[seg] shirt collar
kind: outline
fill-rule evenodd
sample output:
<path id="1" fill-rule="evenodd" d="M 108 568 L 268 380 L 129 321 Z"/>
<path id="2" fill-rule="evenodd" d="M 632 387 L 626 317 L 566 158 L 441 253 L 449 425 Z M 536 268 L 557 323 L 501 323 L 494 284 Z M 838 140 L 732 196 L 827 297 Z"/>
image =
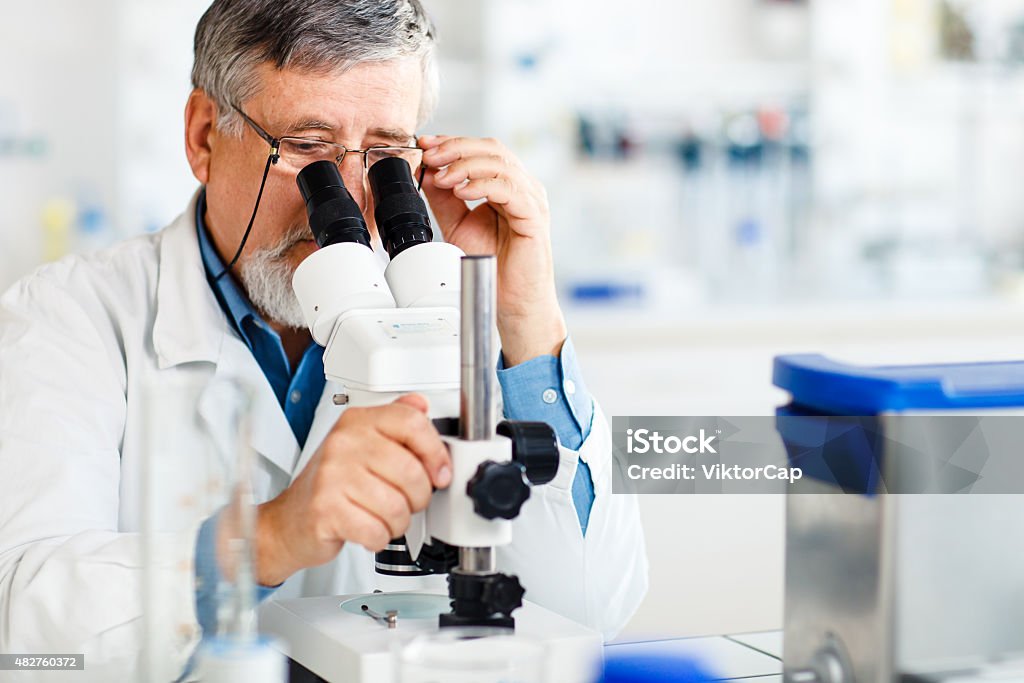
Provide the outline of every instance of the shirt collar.
<path id="1" fill-rule="evenodd" d="M 242 291 L 231 272 L 217 280 L 217 276 L 226 269 L 223 260 L 217 252 L 205 224 L 204 216 L 206 207 L 205 188 L 200 192 L 196 206 L 196 221 L 200 250 L 207 280 L 217 299 L 236 331 L 251 348 L 252 342 L 248 336 L 244 322 L 250 318 L 255 322 L 262 323 L 262 318 Z"/>

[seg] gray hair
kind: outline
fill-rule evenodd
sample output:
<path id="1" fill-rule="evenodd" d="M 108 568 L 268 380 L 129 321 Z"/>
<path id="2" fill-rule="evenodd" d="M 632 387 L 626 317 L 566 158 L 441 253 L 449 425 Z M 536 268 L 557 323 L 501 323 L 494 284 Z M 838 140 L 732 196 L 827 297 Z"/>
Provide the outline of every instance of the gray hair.
<path id="1" fill-rule="evenodd" d="M 232 108 L 256 94 L 258 86 L 255 70 L 258 65 L 269 62 L 280 68 L 291 67 L 315 73 L 344 71 L 360 63 L 386 61 L 408 57 L 420 57 L 424 79 L 417 125 L 422 125 L 432 113 L 437 101 L 438 79 L 434 55 L 435 30 L 419 0 L 215 0 L 198 22 L 195 36 L 192 84 L 212 98 L 218 109 L 218 128 L 227 134 L 240 135 L 243 124 Z"/>

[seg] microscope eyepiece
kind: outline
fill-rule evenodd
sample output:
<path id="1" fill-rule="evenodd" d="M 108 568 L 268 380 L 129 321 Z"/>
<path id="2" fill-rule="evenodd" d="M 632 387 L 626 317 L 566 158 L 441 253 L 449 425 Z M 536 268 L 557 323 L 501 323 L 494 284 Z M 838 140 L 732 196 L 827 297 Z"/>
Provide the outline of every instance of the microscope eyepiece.
<path id="1" fill-rule="evenodd" d="M 369 179 L 375 206 L 374 215 L 383 245 L 392 259 L 406 249 L 417 244 L 431 242 L 433 238 L 427 207 L 417 189 L 409 163 L 402 158 L 392 157 L 375 162 L 369 169 Z"/>
<path id="2" fill-rule="evenodd" d="M 321 247 L 344 242 L 356 242 L 370 248 L 370 236 L 360 209 L 346 188 L 336 164 L 330 161 L 324 160 L 307 165 L 297 176 L 297 184 L 305 202 L 310 225 L 316 243 Z"/>

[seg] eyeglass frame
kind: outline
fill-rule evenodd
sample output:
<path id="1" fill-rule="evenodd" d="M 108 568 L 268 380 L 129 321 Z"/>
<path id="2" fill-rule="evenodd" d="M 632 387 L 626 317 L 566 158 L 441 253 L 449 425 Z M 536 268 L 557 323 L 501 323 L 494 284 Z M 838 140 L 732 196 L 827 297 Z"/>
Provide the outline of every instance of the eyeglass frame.
<path id="1" fill-rule="evenodd" d="M 271 166 L 276 165 L 280 158 L 279 150 L 281 141 L 287 139 L 302 140 L 308 142 L 312 141 L 341 148 L 344 153 L 334 162 L 340 166 L 348 152 L 354 152 L 362 154 L 365 180 L 365 172 L 369 169 L 367 154 L 374 149 L 406 149 L 423 151 L 418 147 L 408 147 L 383 145 L 377 148 L 370 148 L 366 150 L 350 150 L 343 145 L 335 143 L 296 136 L 284 136 L 280 138 L 273 137 L 253 120 L 237 105 L 232 105 L 232 109 L 239 114 L 248 125 L 271 147 L 262 176 L 259 189 L 250 219 L 234 255 L 230 262 L 225 266 L 219 274 L 213 277 L 213 281 L 219 281 L 233 268 L 240 258 L 255 221 Z M 421 163 L 420 173 L 417 188 L 419 192 L 422 188 L 422 183 L 427 167 Z"/>
<path id="2" fill-rule="evenodd" d="M 368 171 L 368 153 L 377 149 L 395 149 L 416 150 L 422 154 L 423 150 L 417 146 L 385 145 L 363 149 L 350 149 L 343 145 L 337 143 L 298 136 L 283 136 L 279 138 L 271 135 L 251 118 L 238 105 L 232 105 L 232 109 L 242 117 L 243 121 L 249 125 L 258 136 L 271 146 L 271 153 L 270 160 L 275 166 L 280 158 L 280 143 L 285 140 L 296 140 L 306 142 L 314 142 L 331 146 L 342 150 L 341 155 L 336 158 L 335 163 L 340 167 L 348 153 L 356 153 L 362 156 L 364 172 Z M 417 190 L 421 190 L 426 167 L 421 163 L 419 176 L 417 184 Z"/>

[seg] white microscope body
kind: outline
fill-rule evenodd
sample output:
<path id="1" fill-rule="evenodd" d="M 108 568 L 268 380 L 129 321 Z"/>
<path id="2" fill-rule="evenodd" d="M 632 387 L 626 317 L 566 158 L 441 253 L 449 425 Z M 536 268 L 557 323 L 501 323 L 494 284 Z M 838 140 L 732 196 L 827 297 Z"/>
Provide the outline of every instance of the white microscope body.
<path id="1" fill-rule="evenodd" d="M 346 386 L 351 405 L 374 405 L 387 403 L 400 394 L 416 391 L 440 400 L 442 405 L 432 405 L 432 411 L 447 416 L 458 414 L 460 259 L 464 253 L 455 246 L 437 241 L 400 252 L 382 273 L 377 255 L 361 244 L 348 242 L 329 245 L 310 255 L 297 269 L 292 283 L 315 342 L 325 347 L 324 364 L 326 378 Z"/>
<path id="2" fill-rule="evenodd" d="M 324 346 L 325 377 L 344 386 L 347 392 L 335 400 L 353 406 L 385 405 L 404 393 L 420 392 L 429 398 L 432 418 L 456 418 L 460 411 L 460 307 L 462 250 L 444 242 L 429 242 L 404 250 L 381 272 L 378 257 L 359 243 L 334 243 L 311 254 L 297 269 L 292 283 L 315 341 Z M 493 433 L 493 417 L 487 438 L 468 440 L 445 435 L 453 460 L 453 480 L 448 489 L 436 492 L 426 513 L 415 515 L 407 536 L 412 559 L 417 559 L 421 546 L 433 537 L 455 547 L 490 548 L 512 542 L 511 523 L 508 519 L 486 519 L 475 513 L 472 499 L 462 493 L 482 462 L 507 462 L 512 459 L 511 440 Z M 496 398 L 492 392 L 482 399 L 490 404 L 477 411 L 490 417 Z M 491 360 L 485 357 L 480 373 L 492 371 Z M 473 335 L 477 338 L 492 336 L 490 328 Z"/>

